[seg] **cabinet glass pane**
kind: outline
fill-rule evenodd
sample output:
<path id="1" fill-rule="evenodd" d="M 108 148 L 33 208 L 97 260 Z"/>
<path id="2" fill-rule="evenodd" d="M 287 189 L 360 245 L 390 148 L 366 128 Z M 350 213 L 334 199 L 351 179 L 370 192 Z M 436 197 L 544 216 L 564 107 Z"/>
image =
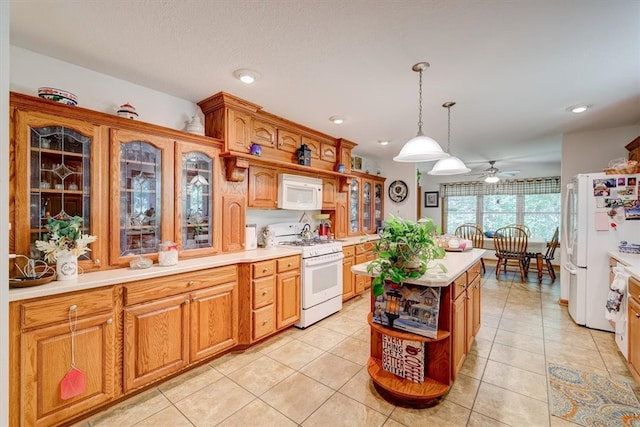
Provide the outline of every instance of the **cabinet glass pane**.
<path id="1" fill-rule="evenodd" d="M 90 156 L 92 139 L 66 127 L 60 126 L 30 128 L 30 203 L 31 257 L 36 259 L 42 257 L 33 244 L 37 240 L 42 240 L 46 231 L 45 226 L 49 217 L 64 219 L 74 216 L 83 217 L 83 232 L 90 233 Z M 90 259 L 89 253 L 79 256 L 79 260 Z"/>
<path id="2" fill-rule="evenodd" d="M 362 195 L 363 203 L 362 213 L 363 223 L 363 230 L 371 230 L 371 202 L 372 186 L 370 182 L 364 182 L 363 187 L 363 197 Z"/>
<path id="3" fill-rule="evenodd" d="M 359 209 L 360 189 L 360 185 L 358 181 L 354 179 L 351 183 L 349 193 L 349 228 L 350 232 L 359 232 Z"/>
<path id="4" fill-rule="evenodd" d="M 383 185 L 378 183 L 374 184 L 374 215 L 375 227 L 377 231 L 382 225 L 382 215 Z"/>
<path id="5" fill-rule="evenodd" d="M 161 223 L 161 151 L 150 144 L 142 141 L 134 141 L 121 144 L 120 151 L 120 254 L 124 256 L 141 254 L 156 253 L 162 238 L 160 225 Z"/>
<path id="6" fill-rule="evenodd" d="M 183 187 L 182 212 L 183 223 L 180 242 L 183 249 L 210 248 L 213 244 L 213 229 L 210 225 L 213 208 L 212 186 L 213 166 L 213 159 L 202 152 L 190 152 L 183 155 L 182 160 L 182 183 Z"/>

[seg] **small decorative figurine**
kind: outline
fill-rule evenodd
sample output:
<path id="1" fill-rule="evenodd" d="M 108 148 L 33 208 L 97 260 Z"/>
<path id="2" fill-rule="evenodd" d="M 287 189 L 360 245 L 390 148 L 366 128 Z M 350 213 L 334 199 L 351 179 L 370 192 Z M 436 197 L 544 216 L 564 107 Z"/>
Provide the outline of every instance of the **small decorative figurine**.
<path id="1" fill-rule="evenodd" d="M 261 146 L 260 145 L 256 143 L 252 143 L 251 147 L 250 148 L 250 154 L 256 156 L 260 157 L 262 154 Z"/>
<path id="2" fill-rule="evenodd" d="M 296 152 L 298 164 L 301 165 L 310 166 L 311 162 L 311 151 L 306 144 L 301 144 L 301 145 Z"/>
<path id="3" fill-rule="evenodd" d="M 195 114 L 187 124 L 185 128 L 186 131 L 190 133 L 200 135 L 204 135 L 205 131 L 199 116 L 196 115 Z"/>

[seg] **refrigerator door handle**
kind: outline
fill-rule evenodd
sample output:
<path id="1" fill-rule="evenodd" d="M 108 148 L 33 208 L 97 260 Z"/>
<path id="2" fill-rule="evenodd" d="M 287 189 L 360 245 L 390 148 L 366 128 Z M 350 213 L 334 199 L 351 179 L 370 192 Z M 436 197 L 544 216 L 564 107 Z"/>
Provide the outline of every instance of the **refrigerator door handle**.
<path id="1" fill-rule="evenodd" d="M 574 265 L 570 263 L 566 263 L 565 262 L 564 267 L 569 273 L 573 275 L 577 274 L 577 270 L 573 268 L 574 266 Z"/>
<path id="2" fill-rule="evenodd" d="M 572 183 L 566 185 L 567 190 L 565 194 L 564 214 L 562 217 L 563 221 L 562 226 L 563 234 L 562 241 L 566 243 L 565 247 L 567 255 L 571 255 L 573 252 L 572 242 L 569 241 L 569 217 L 570 211 L 569 204 L 571 200 L 571 195 L 574 191 L 574 187 Z"/>

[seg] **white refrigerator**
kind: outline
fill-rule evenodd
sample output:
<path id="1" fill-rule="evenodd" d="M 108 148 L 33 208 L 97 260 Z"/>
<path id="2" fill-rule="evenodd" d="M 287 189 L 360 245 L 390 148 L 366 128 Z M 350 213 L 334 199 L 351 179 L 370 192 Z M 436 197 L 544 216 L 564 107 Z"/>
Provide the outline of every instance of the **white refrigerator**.
<path id="1" fill-rule="evenodd" d="M 615 331 L 605 316 L 605 306 L 609 290 L 609 265 L 607 251 L 617 251 L 621 240 L 630 243 L 640 243 L 640 205 L 638 201 L 638 175 L 607 175 L 603 173 L 577 174 L 567 186 L 563 219 L 561 244 L 566 245 L 567 261 L 563 263 L 563 284 L 568 282 L 569 294 L 568 309 L 570 315 L 576 323 L 590 328 L 608 331 Z"/>

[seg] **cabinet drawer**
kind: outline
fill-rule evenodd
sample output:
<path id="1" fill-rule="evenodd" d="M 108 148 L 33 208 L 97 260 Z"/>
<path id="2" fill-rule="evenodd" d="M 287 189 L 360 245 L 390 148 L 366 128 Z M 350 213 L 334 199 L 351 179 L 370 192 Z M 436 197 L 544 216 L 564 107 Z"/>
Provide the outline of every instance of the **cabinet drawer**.
<path id="1" fill-rule="evenodd" d="M 280 273 L 293 270 L 300 270 L 300 255 L 288 256 L 290 257 L 281 258 L 277 260 L 277 272 Z"/>
<path id="2" fill-rule="evenodd" d="M 351 257 L 355 255 L 355 251 L 354 246 L 344 246 L 343 249 L 343 253 L 345 258 Z"/>
<path id="3" fill-rule="evenodd" d="M 254 279 L 271 275 L 275 273 L 276 269 L 276 260 L 266 260 L 268 261 L 257 262 L 252 264 L 252 276 Z"/>
<path id="4" fill-rule="evenodd" d="M 462 293 L 463 293 L 467 285 L 466 274 L 462 274 L 462 275 L 455 279 L 452 284 L 451 286 L 453 287 L 452 291 L 453 298 L 455 299 Z"/>
<path id="5" fill-rule="evenodd" d="M 374 243 L 370 242 L 367 242 L 355 245 L 355 253 L 358 255 L 363 254 L 369 251 L 372 251 L 374 247 Z"/>
<path id="6" fill-rule="evenodd" d="M 253 309 L 257 309 L 263 307 L 267 305 L 273 304 L 274 300 L 275 290 L 275 276 L 270 276 L 272 277 L 267 277 L 258 279 L 253 281 L 252 292 L 252 302 Z"/>
<path id="7" fill-rule="evenodd" d="M 257 340 L 275 331 L 275 305 L 272 305 L 253 311 L 253 339 Z"/>
<path id="8" fill-rule="evenodd" d="M 634 278 L 630 277 L 628 281 L 628 289 L 629 295 L 633 298 L 639 303 L 640 303 L 640 282 Z"/>
<path id="9" fill-rule="evenodd" d="M 69 320 L 69 310 L 71 306 L 76 306 L 78 318 L 109 311 L 113 309 L 113 289 L 111 287 L 93 291 L 44 299 L 34 302 L 26 302 L 21 305 L 21 328 L 30 328 Z"/>
<path id="10" fill-rule="evenodd" d="M 237 273 L 236 266 L 233 265 L 194 272 L 161 277 L 128 284 L 124 286 L 124 304 L 126 306 L 200 289 L 212 286 L 237 281 Z"/>
<path id="11" fill-rule="evenodd" d="M 476 277 L 480 275 L 481 269 L 481 264 L 482 263 L 478 262 L 467 270 L 467 283 L 471 283 Z"/>

